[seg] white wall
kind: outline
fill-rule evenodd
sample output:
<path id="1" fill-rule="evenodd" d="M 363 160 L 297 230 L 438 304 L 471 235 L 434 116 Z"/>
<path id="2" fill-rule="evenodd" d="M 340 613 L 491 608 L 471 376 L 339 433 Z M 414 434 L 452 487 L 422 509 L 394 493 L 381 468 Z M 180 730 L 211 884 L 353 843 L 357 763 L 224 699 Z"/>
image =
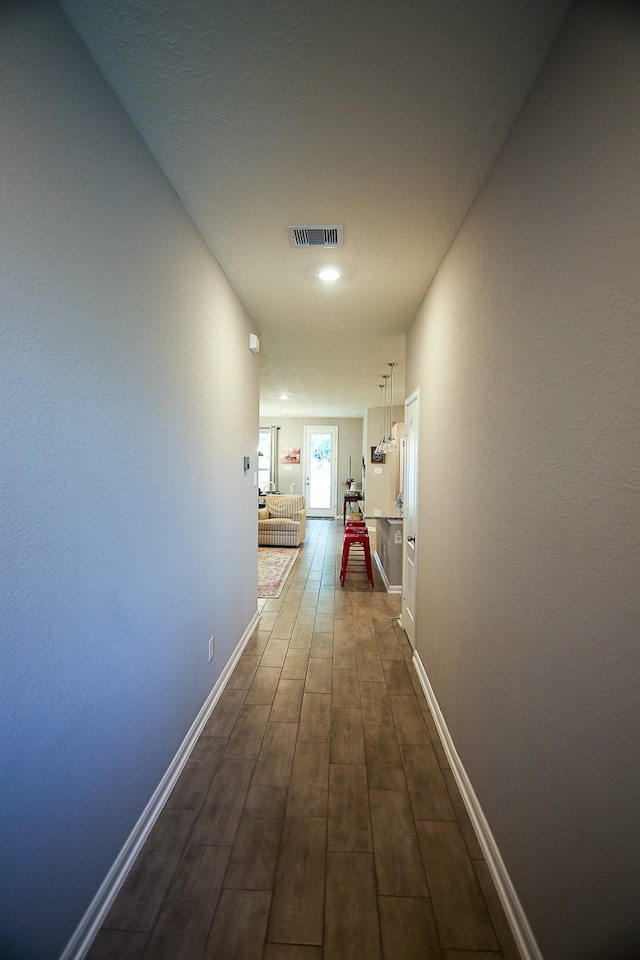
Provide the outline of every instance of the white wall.
<path id="1" fill-rule="evenodd" d="M 406 390 L 421 389 L 420 578 L 417 593 L 417 646 L 458 749 L 546 960 L 628 960 L 640 952 L 640 748 L 639 537 L 640 141 L 640 22 L 632 4 L 578 4 L 483 191 L 471 210 L 408 333 Z"/>
<path id="2" fill-rule="evenodd" d="M 12 4 L 0 9 L 1 216 L 0 221 L 0 342 L 2 431 L 0 543 L 2 571 L 1 773 L 0 955 L 4 958 L 58 958 L 256 610 L 256 512 L 252 473 L 243 474 L 242 455 L 254 457 L 258 423 L 258 359 L 248 352 L 249 319 L 161 173 L 55 5 L 48 3 Z M 217 657 L 208 664 L 209 634 L 217 636 Z"/>

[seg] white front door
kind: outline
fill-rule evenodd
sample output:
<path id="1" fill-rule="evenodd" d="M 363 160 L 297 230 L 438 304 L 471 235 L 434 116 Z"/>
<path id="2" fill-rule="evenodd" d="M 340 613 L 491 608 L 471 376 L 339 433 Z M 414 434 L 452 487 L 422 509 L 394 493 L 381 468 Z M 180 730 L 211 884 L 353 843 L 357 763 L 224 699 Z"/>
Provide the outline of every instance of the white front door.
<path id="1" fill-rule="evenodd" d="M 337 474 L 338 428 L 334 426 L 304 426 L 304 456 L 303 467 L 306 489 L 306 509 L 308 517 L 335 518 L 337 498 Z"/>
<path id="2" fill-rule="evenodd" d="M 417 547 L 418 487 L 419 415 L 419 391 L 415 391 L 405 402 L 404 490 L 404 533 L 403 558 L 402 625 L 413 648 L 415 648 L 415 612 L 417 569 Z"/>

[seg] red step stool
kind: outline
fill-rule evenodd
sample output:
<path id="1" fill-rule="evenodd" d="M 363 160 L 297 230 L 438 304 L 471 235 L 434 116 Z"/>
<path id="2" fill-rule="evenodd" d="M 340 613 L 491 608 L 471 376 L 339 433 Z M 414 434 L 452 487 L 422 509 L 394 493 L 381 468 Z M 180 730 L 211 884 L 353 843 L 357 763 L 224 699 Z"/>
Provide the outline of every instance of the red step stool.
<path id="1" fill-rule="evenodd" d="M 364 523 L 353 523 L 349 522 L 346 527 L 343 546 L 342 558 L 340 578 L 341 586 L 344 586 L 350 555 L 351 546 L 361 547 L 369 581 L 374 586 L 372 566 L 368 532 Z"/>

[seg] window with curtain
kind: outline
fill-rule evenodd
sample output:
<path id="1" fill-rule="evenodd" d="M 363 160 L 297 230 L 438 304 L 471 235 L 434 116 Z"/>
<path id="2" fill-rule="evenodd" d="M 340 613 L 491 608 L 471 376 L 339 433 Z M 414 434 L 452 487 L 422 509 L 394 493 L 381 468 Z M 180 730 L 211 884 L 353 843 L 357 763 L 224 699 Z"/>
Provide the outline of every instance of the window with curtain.
<path id="1" fill-rule="evenodd" d="M 258 485 L 261 492 L 268 490 L 268 486 L 271 478 L 271 431 L 268 427 L 259 429 L 258 454 Z"/>

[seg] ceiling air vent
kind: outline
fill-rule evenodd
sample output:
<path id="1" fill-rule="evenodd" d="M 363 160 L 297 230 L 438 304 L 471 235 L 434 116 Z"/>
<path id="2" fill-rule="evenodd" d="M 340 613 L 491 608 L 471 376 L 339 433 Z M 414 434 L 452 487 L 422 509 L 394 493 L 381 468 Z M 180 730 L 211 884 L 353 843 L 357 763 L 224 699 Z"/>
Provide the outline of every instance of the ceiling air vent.
<path id="1" fill-rule="evenodd" d="M 291 245 L 295 248 L 315 247 L 334 248 L 342 245 L 343 233 L 342 225 L 295 225 L 286 227 Z"/>

